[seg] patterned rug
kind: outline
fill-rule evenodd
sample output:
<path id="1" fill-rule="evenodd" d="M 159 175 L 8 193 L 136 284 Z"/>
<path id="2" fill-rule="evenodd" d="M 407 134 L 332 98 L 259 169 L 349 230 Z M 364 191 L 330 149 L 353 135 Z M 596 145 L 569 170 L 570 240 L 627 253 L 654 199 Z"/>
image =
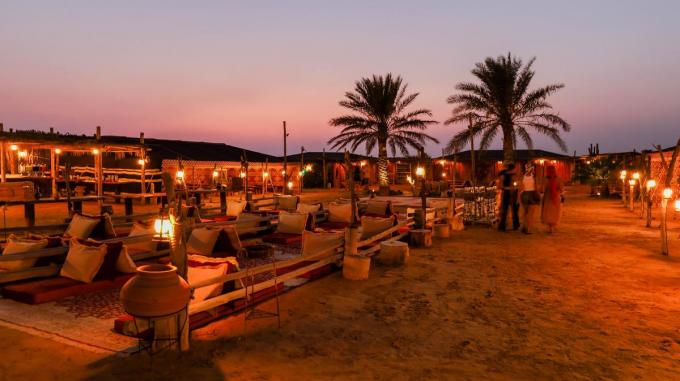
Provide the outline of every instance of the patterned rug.
<path id="1" fill-rule="evenodd" d="M 107 290 L 105 291 L 67 298 L 54 302 L 37 305 L 30 305 L 0 298 L 0 325 L 99 353 L 113 353 L 124 355 L 134 352 L 138 344 L 136 340 L 113 332 L 113 320 L 125 314 L 119 301 L 119 290 Z"/>

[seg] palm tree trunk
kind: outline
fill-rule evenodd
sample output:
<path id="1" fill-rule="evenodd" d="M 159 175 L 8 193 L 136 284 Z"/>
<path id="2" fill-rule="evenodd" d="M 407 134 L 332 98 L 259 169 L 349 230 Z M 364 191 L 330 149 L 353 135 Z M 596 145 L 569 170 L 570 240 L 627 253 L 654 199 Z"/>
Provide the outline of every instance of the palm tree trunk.
<path id="1" fill-rule="evenodd" d="M 379 191 L 379 195 L 384 196 L 389 196 L 389 179 L 388 170 L 387 151 L 386 142 L 379 142 L 378 163 L 378 171 Z"/>
<path id="2" fill-rule="evenodd" d="M 515 159 L 515 156 L 513 140 L 513 129 L 511 125 L 509 126 L 503 126 L 502 131 L 503 129 L 503 157 L 505 163 L 514 163 Z"/>

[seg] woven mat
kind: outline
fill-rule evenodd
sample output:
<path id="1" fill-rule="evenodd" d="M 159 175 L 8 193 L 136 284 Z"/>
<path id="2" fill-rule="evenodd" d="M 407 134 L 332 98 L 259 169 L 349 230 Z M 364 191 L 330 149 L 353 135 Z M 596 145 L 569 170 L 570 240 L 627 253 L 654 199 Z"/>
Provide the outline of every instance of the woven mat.
<path id="1" fill-rule="evenodd" d="M 125 314 L 119 301 L 119 290 L 108 290 L 75 297 L 66 298 L 58 301 L 36 305 L 30 305 L 0 298 L 0 325 L 15 329 L 95 352 L 104 353 L 128 354 L 137 349 L 137 340 L 112 332 L 113 320 Z"/>

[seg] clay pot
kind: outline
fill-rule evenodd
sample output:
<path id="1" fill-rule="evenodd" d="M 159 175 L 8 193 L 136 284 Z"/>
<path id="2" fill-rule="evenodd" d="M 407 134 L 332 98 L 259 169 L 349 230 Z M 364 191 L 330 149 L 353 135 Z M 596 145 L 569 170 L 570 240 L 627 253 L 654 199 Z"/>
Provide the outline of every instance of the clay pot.
<path id="1" fill-rule="evenodd" d="M 176 266 L 157 264 L 138 266 L 137 275 L 132 278 L 122 287 L 120 295 L 121 301 L 126 312 L 135 317 L 160 317 L 176 313 L 186 307 L 190 298 L 190 290 L 187 282 L 178 275 Z"/>

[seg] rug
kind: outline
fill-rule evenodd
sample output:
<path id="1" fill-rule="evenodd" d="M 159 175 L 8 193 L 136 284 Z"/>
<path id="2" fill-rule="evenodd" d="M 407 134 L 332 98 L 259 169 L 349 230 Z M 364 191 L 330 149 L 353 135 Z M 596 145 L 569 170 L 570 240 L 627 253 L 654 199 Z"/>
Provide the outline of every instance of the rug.
<path id="1" fill-rule="evenodd" d="M 119 290 L 107 290 L 63 299 L 58 301 L 36 305 L 30 305 L 0 298 L 0 325 L 98 353 L 110 353 L 125 355 L 135 352 L 138 344 L 137 340 L 112 332 L 113 320 L 125 314 L 119 301 Z"/>

